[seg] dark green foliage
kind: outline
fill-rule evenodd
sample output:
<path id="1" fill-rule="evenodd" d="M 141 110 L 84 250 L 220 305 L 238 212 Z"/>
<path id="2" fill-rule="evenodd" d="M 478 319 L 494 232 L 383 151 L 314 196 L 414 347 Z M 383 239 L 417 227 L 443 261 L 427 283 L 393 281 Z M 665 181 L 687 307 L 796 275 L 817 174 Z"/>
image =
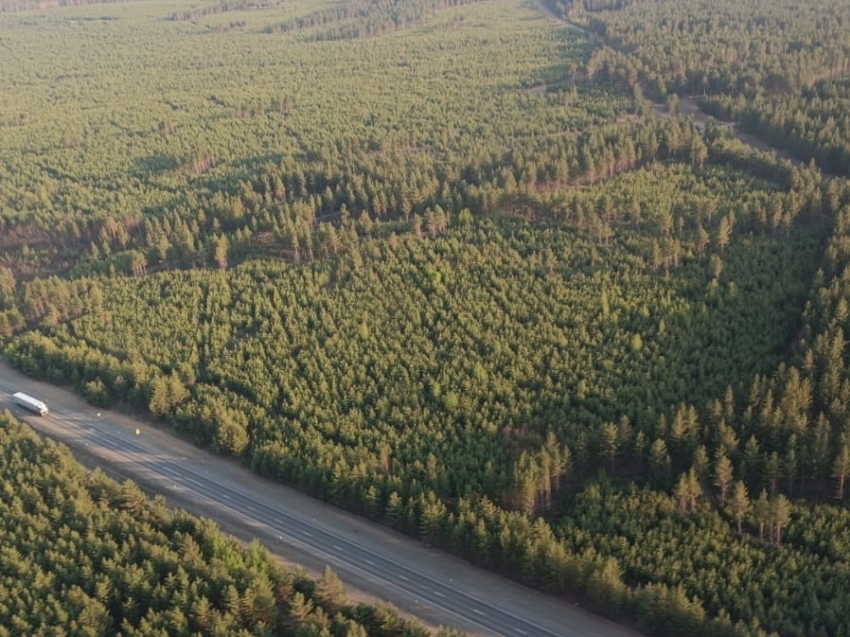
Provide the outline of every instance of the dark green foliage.
<path id="1" fill-rule="evenodd" d="M 787 0 L 763 0 L 751 2 L 681 2 L 677 0 L 631 0 L 625 1 L 545 0 L 556 11 L 599 35 L 611 48 L 598 53 L 593 69 L 605 68 L 611 76 L 640 78 L 662 99 L 668 93 L 742 93 L 759 91 L 780 92 L 811 84 L 825 75 L 832 76 L 847 72 L 850 48 L 846 38 L 850 14 L 847 4 L 838 0 L 822 0 L 802 4 Z"/>
<path id="2" fill-rule="evenodd" d="M 741 539 L 721 512 L 713 510 L 703 502 L 690 514 L 682 514 L 677 502 L 666 495 L 642 489 L 620 490 L 609 485 L 601 488 L 594 486 L 583 491 L 568 503 L 570 516 L 556 531 L 572 552 L 583 554 L 592 552 L 614 558 L 622 570 L 624 580 L 631 586 L 662 583 L 673 589 L 681 587 L 689 598 L 701 600 L 701 605 L 710 617 L 727 613 L 734 620 L 757 618 L 763 627 L 781 634 L 832 635 L 847 634 L 846 614 L 841 611 L 850 603 L 847 597 L 850 568 L 845 551 L 848 547 L 846 533 L 840 532 L 833 542 L 831 554 L 823 553 L 818 544 L 823 538 L 805 536 L 801 529 L 823 529 L 847 519 L 846 511 L 834 510 L 827 514 L 834 519 L 816 521 L 806 505 L 792 508 L 792 534 L 785 533 L 783 549 L 748 538 Z M 765 530 L 775 533 L 778 518 L 769 511 Z M 811 604 L 813 595 L 819 599 L 817 604 Z"/>
<path id="3" fill-rule="evenodd" d="M 648 634 L 848 636 L 846 481 L 850 474 L 850 371 L 845 336 L 850 320 L 850 186 L 819 171 L 846 174 L 847 3 L 588 0 L 560 5 L 588 34 L 544 18 L 525 2 L 200 3 L 181 14 L 160 3 L 130 3 L 96 7 L 7 15 L 0 41 L 22 57 L 3 76 L 0 163 L 0 330 L 10 360 L 29 373 L 73 385 L 97 405 L 121 403 L 168 421 L 202 445 L 241 458 L 257 470 L 550 593 L 572 592 L 597 612 L 637 622 Z M 680 118 L 694 111 L 693 92 L 704 95 L 703 107 L 818 165 L 798 165 L 744 146 L 726 126 Z M 285 605 L 291 622 L 345 606 L 330 575 L 319 585 L 294 585 Z M 384 608 L 356 608 L 346 621 L 401 632 L 398 616 Z M 131 518 L 145 512 L 139 493 L 128 487 L 110 500 Z M 242 607 L 245 591 L 233 580 L 215 598 L 223 613 Z M 144 601 L 131 596 L 119 610 L 142 623 Z M 667 103 L 656 118 L 644 93 Z"/>
<path id="4" fill-rule="evenodd" d="M 847 176 L 850 169 L 850 84 L 845 76 L 834 79 L 823 79 L 796 92 L 787 92 L 779 96 L 760 94 L 749 100 L 720 95 L 703 99 L 703 108 L 721 119 L 738 121 L 743 129 L 750 131 L 774 146 L 787 150 L 796 157 L 806 160 L 812 159 L 824 170 L 830 173 Z M 828 209 L 835 210 L 833 200 L 826 199 L 824 203 Z"/>
<path id="5" fill-rule="evenodd" d="M 298 635 L 322 626 L 335 635 L 386 635 L 387 631 L 371 618 L 382 611 L 373 607 L 352 607 L 330 570 L 318 586 L 276 566 L 264 548 L 255 543 L 247 550 L 225 536 L 210 522 L 169 510 L 161 499 L 151 501 L 131 482 L 118 484 L 100 472 L 85 473 L 65 448 L 42 440 L 7 412 L 0 413 L 0 511 L 2 542 L 0 553 L 0 635 L 72 634 L 87 635 Z M 394 635 L 421 636 L 420 626 L 398 619 Z"/>
<path id="6" fill-rule="evenodd" d="M 850 13 L 847 3 L 836 0 L 820 0 L 801 4 L 792 0 L 766 0 L 750 2 L 684 2 L 677 0 L 546 0 L 547 5 L 559 14 L 587 28 L 601 45 L 589 60 L 585 68 L 589 81 L 608 80 L 620 89 L 628 87 L 638 96 L 644 92 L 667 104 L 669 113 L 677 111 L 678 96 L 701 96 L 700 108 L 720 119 L 739 122 L 744 130 L 806 162 L 813 159 L 828 172 L 847 176 L 850 163 L 850 143 L 847 74 L 850 69 Z"/>
<path id="7" fill-rule="evenodd" d="M 666 491 L 693 465 L 681 496 L 684 512 L 696 511 L 712 481 L 710 460 L 716 447 L 711 418 L 684 403 L 707 404 L 730 383 L 743 388 L 755 374 L 769 374 L 794 334 L 797 316 L 824 229 L 806 220 L 788 232 L 759 213 L 782 193 L 727 169 L 660 165 L 575 194 L 552 209 L 570 225 L 515 220 L 479 221 L 431 239 L 410 237 L 362 242 L 360 270 L 355 275 L 350 254 L 301 267 L 257 261 L 231 270 L 165 274 L 102 282 L 103 308 L 61 326 L 36 330 L 18 339 L 8 352 L 13 361 L 35 373 L 65 377 L 87 385 L 98 378 L 112 397 L 152 409 L 206 445 L 249 458 L 254 468 L 342 505 L 369 514 L 437 546 L 445 546 L 546 590 L 584 589 L 595 609 L 615 615 L 640 611 L 642 603 L 660 605 L 654 626 L 694 621 L 721 608 L 674 592 L 681 582 L 645 578 L 641 590 L 617 556 L 571 549 L 556 541 L 538 513 L 571 512 L 568 487 L 591 480 L 601 466 L 627 479 L 641 473 L 636 433 L 653 442 L 644 447 L 651 484 Z M 700 248 L 700 227 L 714 235 L 732 213 L 723 196 L 737 203 L 719 278 L 708 272 L 707 262 L 722 249 L 715 239 Z M 754 452 L 749 480 L 758 484 L 769 449 L 764 443 Z M 607 199 L 633 198 L 635 211 L 628 221 Z M 679 247 L 652 264 L 651 243 L 659 240 Z M 609 222 L 612 234 L 603 241 L 589 225 Z M 789 202 L 780 204 L 806 218 L 807 207 Z M 590 204 L 592 221 L 572 216 Z M 732 618 L 747 623 L 752 616 L 743 613 Z M 642 347 L 633 347 L 633 335 L 641 335 Z M 729 419 L 738 412 L 732 395 Z M 729 458 L 743 464 L 735 448 Z"/>

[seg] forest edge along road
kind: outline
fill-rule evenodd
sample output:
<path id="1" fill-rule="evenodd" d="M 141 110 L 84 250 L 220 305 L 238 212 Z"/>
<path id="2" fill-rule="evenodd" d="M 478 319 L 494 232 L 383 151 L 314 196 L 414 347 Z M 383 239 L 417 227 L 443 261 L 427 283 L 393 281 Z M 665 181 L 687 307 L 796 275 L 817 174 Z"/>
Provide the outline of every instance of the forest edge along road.
<path id="1" fill-rule="evenodd" d="M 28 418 L 22 409 L 14 412 L 41 433 L 64 443 L 91 464 L 102 464 L 113 473 L 130 478 L 154 493 L 163 493 L 171 503 L 219 522 L 224 530 L 247 542 L 255 538 L 263 542 L 275 555 L 318 572 L 328 563 L 357 598 L 364 593 L 379 600 L 386 600 L 432 627 L 440 624 L 459 628 L 473 634 L 560 637 L 625 637 L 634 633 L 558 600 L 527 589 L 440 552 L 425 548 L 419 543 L 278 484 L 264 480 L 234 462 L 202 450 L 166 431 L 136 418 L 94 408 L 70 392 L 23 376 L 4 363 L 0 363 L 0 407 L 12 407 L 11 394 L 21 389 L 37 396 L 49 404 L 53 416 Z M 292 519 L 301 529 L 299 538 L 269 534 L 269 515 Z M 352 561 L 352 553 L 366 554 L 365 563 L 383 562 L 398 568 L 386 576 L 375 576 Z M 316 535 L 336 538 L 324 546 L 314 547 Z M 506 628 L 493 628 L 491 614 L 501 616 Z M 190 467 L 190 478 L 176 473 L 176 467 Z M 348 548 L 342 552 L 333 542 Z M 417 595 L 413 588 L 424 585 Z"/>
<path id="2" fill-rule="evenodd" d="M 257 538 L 284 563 L 304 565 L 312 574 L 319 574 L 327 563 L 337 573 L 355 600 L 388 602 L 431 627 L 446 625 L 479 635 L 510 635 L 522 637 L 635 637 L 634 632 L 559 600 L 526 588 L 439 551 L 428 549 L 418 542 L 284 486 L 259 477 L 232 460 L 195 447 L 167 429 L 130 416 L 93 407 L 73 392 L 29 378 L 0 361 L 0 408 L 8 408 L 36 430 L 69 446 L 86 466 L 101 466 L 111 474 L 132 479 L 151 493 L 162 493 L 171 504 L 216 521 L 225 531 L 246 542 Z M 10 395 L 17 391 L 24 391 L 48 403 L 52 415 L 40 418 L 15 407 Z M 287 519 L 287 533 L 276 531 L 275 523 Z"/>

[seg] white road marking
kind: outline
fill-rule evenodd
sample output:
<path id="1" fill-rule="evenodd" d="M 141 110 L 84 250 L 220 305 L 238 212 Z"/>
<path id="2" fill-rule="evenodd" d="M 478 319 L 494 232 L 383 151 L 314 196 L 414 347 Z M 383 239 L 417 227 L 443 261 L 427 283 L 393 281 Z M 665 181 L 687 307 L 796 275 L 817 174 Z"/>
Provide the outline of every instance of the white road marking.
<path id="1" fill-rule="evenodd" d="M 338 551 L 342 551 L 345 549 L 343 549 L 337 545 L 333 545 L 333 549 L 337 550 Z"/>
<path id="2" fill-rule="evenodd" d="M 227 500 L 228 500 L 232 499 L 227 495 L 225 494 L 221 494 L 221 498 L 222 497 Z"/>
<path id="3" fill-rule="evenodd" d="M 251 511 L 254 512 L 256 512 L 256 509 L 252 506 L 248 504 L 246 504 L 246 508 Z"/>
<path id="4" fill-rule="evenodd" d="M 88 447 L 90 442 L 92 447 L 98 447 L 125 454 L 129 456 L 145 453 L 153 453 L 145 448 L 149 445 L 143 444 L 133 444 L 129 441 L 136 439 L 130 437 L 131 430 L 127 430 L 122 436 L 111 436 L 107 433 L 106 429 L 102 430 L 94 428 L 90 436 L 84 435 L 80 436 L 78 442 L 84 442 Z M 200 488 L 197 494 L 202 500 L 209 500 L 214 506 L 215 502 L 211 500 L 210 496 L 204 494 L 204 490 L 215 494 L 215 489 L 224 487 L 225 482 L 220 482 L 217 487 L 215 483 L 211 483 L 204 479 L 201 474 L 197 474 L 199 478 L 205 481 L 202 483 L 187 477 L 175 475 L 169 476 L 167 471 L 163 474 L 159 474 L 157 482 L 167 489 L 167 478 L 172 476 L 172 480 L 179 479 L 181 485 L 173 484 L 172 488 L 179 490 L 187 490 L 193 488 L 189 485 L 196 485 Z M 59 410 L 55 410 L 55 412 L 50 418 L 42 419 L 41 422 L 46 422 L 45 430 L 55 432 L 68 430 L 70 431 L 74 428 L 68 423 L 62 420 L 68 421 L 69 417 Z M 140 467 L 134 461 L 132 464 L 133 469 L 141 475 L 152 475 L 150 470 Z M 241 500 L 245 495 L 235 492 L 235 496 L 231 496 L 225 495 L 224 498 L 228 500 Z M 528 637 L 528 633 L 520 628 L 514 628 L 518 637 Z M 471 610 L 479 616 L 487 617 L 487 614 L 477 609 L 469 607 L 468 609 Z M 407 576 L 397 575 L 395 578 L 406 581 L 410 581 Z M 423 599 L 423 608 L 428 608 L 430 607 L 427 601 Z M 283 525 L 289 524 L 282 519 L 278 519 L 278 523 Z M 441 583 L 425 575 L 426 580 L 430 580 L 434 583 Z M 306 536 L 313 537 L 308 531 L 302 531 Z M 374 565 L 375 563 L 369 560 L 363 560 L 368 563 Z M 418 583 L 421 579 L 423 574 L 418 574 Z M 180 458 L 175 456 L 174 461 L 180 462 Z M 124 448 L 125 443 L 129 447 L 135 447 L 135 450 L 131 448 Z M 453 592 L 453 598 L 455 594 L 464 595 L 458 591 L 457 593 Z M 209 474 L 210 470 L 204 470 L 204 474 Z M 163 450 L 167 458 L 168 450 Z M 207 462 L 204 460 L 198 460 L 202 463 Z M 0 369 L 0 375 L 2 375 L 2 369 Z M 214 462 L 215 458 L 209 462 Z M 73 421 L 75 418 L 69 418 Z"/>
<path id="5" fill-rule="evenodd" d="M 368 560 L 365 560 L 366 563 L 372 566 L 376 565 L 375 564 L 373 561 L 366 559 Z"/>
<path id="6" fill-rule="evenodd" d="M 442 593 L 438 591 L 434 591 L 434 595 L 435 594 L 442 598 L 445 598 L 445 595 Z"/>
<path id="7" fill-rule="evenodd" d="M 303 534 L 309 537 L 312 537 L 312 534 L 307 531 L 303 531 Z"/>

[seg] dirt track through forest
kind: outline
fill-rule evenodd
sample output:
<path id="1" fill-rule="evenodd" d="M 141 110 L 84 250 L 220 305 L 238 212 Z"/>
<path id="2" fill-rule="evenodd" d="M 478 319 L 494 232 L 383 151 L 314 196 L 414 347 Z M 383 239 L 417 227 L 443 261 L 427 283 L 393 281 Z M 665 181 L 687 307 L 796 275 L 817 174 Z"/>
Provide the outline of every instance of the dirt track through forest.
<path id="1" fill-rule="evenodd" d="M 736 123 L 717 120 L 717 125 L 730 130 L 744 144 L 756 150 L 764 152 L 774 152 L 779 157 L 793 161 L 798 161 L 788 153 L 766 143 L 755 136 L 740 130 Z M 678 109 L 681 114 L 693 118 L 694 124 L 703 134 L 709 116 L 699 108 L 697 96 L 679 96 Z M 548 17 L 585 34 L 594 42 L 605 44 L 600 37 L 580 25 L 557 16 L 542 0 L 533 0 L 532 4 L 537 11 Z M 665 104 L 653 103 L 653 109 L 657 117 L 664 119 L 671 118 Z"/>

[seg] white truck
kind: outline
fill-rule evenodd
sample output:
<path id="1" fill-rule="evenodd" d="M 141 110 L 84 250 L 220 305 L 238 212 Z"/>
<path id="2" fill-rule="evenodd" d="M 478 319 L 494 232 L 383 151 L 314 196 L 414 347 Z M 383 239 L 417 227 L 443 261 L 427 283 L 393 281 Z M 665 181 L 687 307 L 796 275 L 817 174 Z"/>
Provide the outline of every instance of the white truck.
<path id="1" fill-rule="evenodd" d="M 21 392 L 18 392 L 12 395 L 16 404 L 28 410 L 41 415 L 44 416 L 48 415 L 49 411 L 45 403 Z"/>

